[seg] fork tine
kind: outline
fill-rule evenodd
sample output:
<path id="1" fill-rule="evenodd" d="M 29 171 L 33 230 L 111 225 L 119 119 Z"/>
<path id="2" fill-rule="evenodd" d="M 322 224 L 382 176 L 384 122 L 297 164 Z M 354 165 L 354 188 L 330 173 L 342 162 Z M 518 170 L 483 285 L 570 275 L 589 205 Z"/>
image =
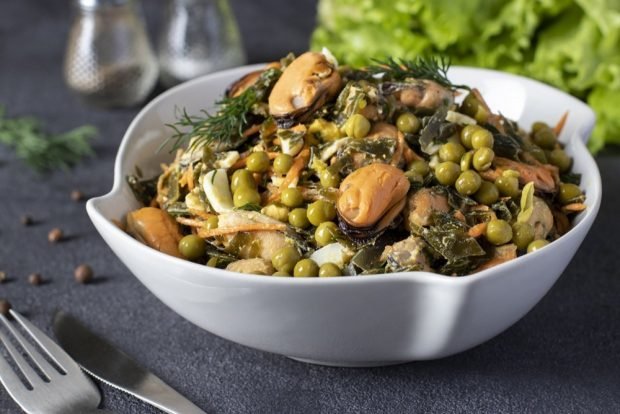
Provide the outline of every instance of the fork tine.
<path id="1" fill-rule="evenodd" d="M 66 352 L 29 321 L 14 310 L 10 310 L 11 315 L 14 317 L 24 330 L 28 332 L 31 336 L 40 346 L 45 353 L 63 370 L 67 373 L 75 371 L 81 371 L 76 362 L 72 360 Z"/>
<path id="2" fill-rule="evenodd" d="M 10 341 L 9 337 L 4 332 L 0 331 L 0 340 L 4 345 L 8 352 L 31 386 L 34 386 L 41 383 L 42 380 L 38 373 L 33 369 L 22 355 Z M 24 344 L 23 338 L 21 338 L 21 334 L 14 330 L 4 315 L 0 315 L 0 318 L 4 324 L 11 332 L 20 344 Z M 31 356 L 32 350 L 24 349 L 29 356 Z"/>
<path id="3" fill-rule="evenodd" d="M 27 390 L 22 381 L 14 371 L 12 367 L 8 363 L 1 355 L 0 358 L 0 381 L 10 394 L 15 398 L 22 393 Z"/>
<path id="4" fill-rule="evenodd" d="M 4 324 L 11 333 L 16 339 L 20 345 L 26 352 L 29 356 L 35 363 L 38 368 L 42 371 L 49 381 L 51 378 L 51 376 L 55 370 L 41 355 L 39 351 L 32 346 L 14 327 L 7 319 L 6 317 L 3 317 L 2 320 Z"/>

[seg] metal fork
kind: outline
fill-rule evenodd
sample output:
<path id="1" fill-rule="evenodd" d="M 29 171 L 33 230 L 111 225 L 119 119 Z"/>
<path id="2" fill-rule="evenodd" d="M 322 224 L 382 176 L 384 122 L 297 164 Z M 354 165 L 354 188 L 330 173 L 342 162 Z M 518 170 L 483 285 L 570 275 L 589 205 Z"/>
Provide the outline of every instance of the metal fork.
<path id="1" fill-rule="evenodd" d="M 0 330 L 0 339 L 21 373 L 30 386 L 29 390 L 22 381 L 6 360 L 0 355 L 0 380 L 11 396 L 26 413 L 33 414 L 102 414 L 111 412 L 97 409 L 101 399 L 101 395 L 95 385 L 81 370 L 77 363 L 70 358 L 62 349 L 41 331 L 17 312 L 10 310 L 11 314 L 21 326 L 34 340 L 47 355 L 60 369 L 49 363 L 35 347 L 27 341 L 24 337 L 8 320 L 5 316 L 0 315 L 2 322 L 22 348 L 22 353 L 11 343 L 8 335 Z M 24 357 L 25 353 L 43 375 L 37 372 Z"/>

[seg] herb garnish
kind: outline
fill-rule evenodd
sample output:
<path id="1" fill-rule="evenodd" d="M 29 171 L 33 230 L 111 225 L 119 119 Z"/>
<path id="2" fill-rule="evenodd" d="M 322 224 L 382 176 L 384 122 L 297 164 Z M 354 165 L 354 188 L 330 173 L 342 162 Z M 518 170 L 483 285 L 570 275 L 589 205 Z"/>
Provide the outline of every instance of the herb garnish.
<path id="1" fill-rule="evenodd" d="M 161 146 L 163 147 L 168 141 L 172 142 L 172 151 L 182 147 L 191 140 L 190 150 L 212 143 L 232 144 L 241 139 L 244 131 L 248 125 L 248 116 L 254 105 L 262 101 L 281 74 L 279 69 L 271 68 L 264 71 L 254 85 L 249 87 L 239 95 L 234 97 L 225 97 L 216 103 L 218 109 L 215 114 L 210 114 L 205 110 L 201 110 L 202 115 L 189 115 L 185 109 L 179 110 L 176 123 L 166 125 L 174 130 L 174 134 Z"/>
<path id="2" fill-rule="evenodd" d="M 444 56 L 436 57 L 425 57 L 419 56 L 411 60 L 390 57 L 385 61 L 373 59 L 374 64 L 367 67 L 364 70 L 374 75 L 383 75 L 382 79 L 396 81 L 411 78 L 431 80 L 441 85 L 451 89 L 462 89 L 471 90 L 467 85 L 460 85 L 454 84 L 447 78 L 447 72 L 450 66 L 450 59 Z"/>
<path id="3" fill-rule="evenodd" d="M 85 156 L 93 155 L 93 151 L 89 142 L 98 133 L 94 126 L 82 126 L 61 134 L 51 134 L 44 132 L 40 121 L 32 117 L 26 117 L 6 118 L 4 107 L 0 106 L 0 143 L 14 149 L 16 156 L 38 172 L 42 172 L 55 169 L 67 169 L 75 164 Z"/>

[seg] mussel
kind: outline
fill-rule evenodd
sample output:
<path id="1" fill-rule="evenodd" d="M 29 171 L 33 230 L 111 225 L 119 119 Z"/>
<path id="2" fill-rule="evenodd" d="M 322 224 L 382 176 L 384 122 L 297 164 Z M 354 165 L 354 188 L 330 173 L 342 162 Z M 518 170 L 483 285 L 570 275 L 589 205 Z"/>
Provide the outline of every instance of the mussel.
<path id="1" fill-rule="evenodd" d="M 312 52 L 306 52 L 295 59 L 284 71 L 274 86 L 269 96 L 269 111 L 276 121 L 280 128 L 289 128 L 296 123 L 308 119 L 310 115 L 336 95 L 341 87 L 342 80 L 337 70 L 326 58 L 322 53 Z"/>
<path id="2" fill-rule="evenodd" d="M 401 214 L 406 202 L 406 197 L 410 184 L 403 171 L 389 164 L 375 163 L 361 168 L 347 176 L 340 185 L 341 194 L 337 203 L 337 207 L 340 228 L 350 237 L 356 239 L 363 239 L 380 234 Z"/>
<path id="3" fill-rule="evenodd" d="M 393 96 L 397 102 L 406 107 L 422 113 L 430 113 L 442 106 L 448 106 L 454 103 L 454 92 L 433 81 L 429 80 L 412 79 L 404 82 L 386 82 L 381 85 L 381 93 L 386 96 Z"/>

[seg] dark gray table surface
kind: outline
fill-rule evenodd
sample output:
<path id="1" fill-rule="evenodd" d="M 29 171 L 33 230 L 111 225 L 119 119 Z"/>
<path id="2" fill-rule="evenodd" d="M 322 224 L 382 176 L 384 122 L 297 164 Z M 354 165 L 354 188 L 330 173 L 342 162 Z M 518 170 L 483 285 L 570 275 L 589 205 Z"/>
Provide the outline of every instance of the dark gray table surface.
<path id="1" fill-rule="evenodd" d="M 0 101 L 12 115 L 32 114 L 42 118 L 54 132 L 86 123 L 96 124 L 101 133 L 95 144 L 96 156 L 67 173 L 36 175 L 0 147 L 0 269 L 8 273 L 11 282 L 0 285 L 0 295 L 49 333 L 53 310 L 60 308 L 73 313 L 208 412 L 220 413 L 323 412 L 559 412 L 620 412 L 620 256 L 618 252 L 620 192 L 620 157 L 609 152 L 596 157 L 603 177 L 603 203 L 595 225 L 565 273 L 548 294 L 527 316 L 495 339 L 462 354 L 440 360 L 371 369 L 344 369 L 309 365 L 241 346 L 200 330 L 171 311 L 144 288 L 116 258 L 96 232 L 85 213 L 84 204 L 70 201 L 70 191 L 78 188 L 90 196 L 106 193 L 111 186 L 114 156 L 122 135 L 137 109 L 105 111 L 85 108 L 67 91 L 62 81 L 61 64 L 70 18 L 68 1 L 3 0 L 0 15 Z M 315 2 L 233 1 L 251 63 L 305 50 L 314 21 Z M 104 406 L 119 413 L 145 413 L 158 412 L 130 397 L 101 384 Z M 85 261 L 95 269 L 97 284 L 79 285 L 73 281 L 73 267 Z M 161 19 L 161 1 L 147 1 L 146 16 L 153 36 Z M 52 227 L 60 227 L 70 236 L 67 241 L 51 246 L 46 237 Z M 0 413 L 20 412 L 2 388 L 0 392 Z M 47 282 L 37 287 L 27 284 L 27 274 L 39 271 Z M 26 212 L 36 220 L 34 226 L 23 227 L 18 219 Z"/>

